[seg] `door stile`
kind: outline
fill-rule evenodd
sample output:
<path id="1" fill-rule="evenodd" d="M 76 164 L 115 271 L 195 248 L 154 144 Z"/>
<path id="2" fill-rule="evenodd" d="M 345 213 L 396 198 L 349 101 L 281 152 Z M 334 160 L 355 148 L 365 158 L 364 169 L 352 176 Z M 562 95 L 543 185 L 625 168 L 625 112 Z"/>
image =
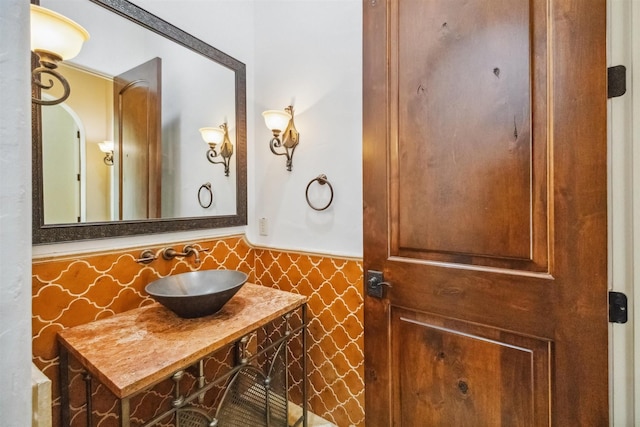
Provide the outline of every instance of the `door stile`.
<path id="1" fill-rule="evenodd" d="M 387 20 L 388 0 L 363 0 L 363 29 L 365 36 L 363 40 L 363 223 L 368 225 L 370 231 L 364 234 L 364 270 L 380 270 L 384 265 L 388 252 L 387 229 L 387 203 L 388 184 L 386 175 L 377 173 L 376 169 L 366 166 L 379 162 L 388 165 L 388 155 L 386 139 L 389 119 L 387 113 L 389 75 L 387 41 L 389 28 Z M 365 405 L 367 419 L 380 425 L 391 425 L 392 402 L 390 383 L 390 338 L 389 333 L 390 313 L 388 300 L 364 296 L 365 311 L 364 321 L 367 332 L 364 339 L 365 377 L 368 392 L 365 392 Z"/>

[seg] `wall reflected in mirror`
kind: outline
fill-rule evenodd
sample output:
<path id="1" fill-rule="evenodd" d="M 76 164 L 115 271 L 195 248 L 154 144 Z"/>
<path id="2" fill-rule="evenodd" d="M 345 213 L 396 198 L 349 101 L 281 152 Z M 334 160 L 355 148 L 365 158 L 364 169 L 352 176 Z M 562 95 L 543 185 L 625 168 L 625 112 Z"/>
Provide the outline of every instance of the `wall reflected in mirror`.
<path id="1" fill-rule="evenodd" d="M 229 138 L 236 147 L 236 73 L 198 53 L 86 0 L 43 0 L 39 3 L 82 24 L 92 35 L 78 56 L 59 65 L 59 70 L 69 82 L 71 89 L 70 97 L 59 106 L 41 106 L 42 146 L 42 199 L 45 225 L 201 217 L 236 215 L 237 178 L 233 159 L 229 178 L 207 161 L 199 129 L 229 122 Z M 211 182 L 215 202 L 205 210 L 197 201 L 198 190 L 204 182 Z M 98 145 L 105 141 L 114 141 L 113 164 L 109 165 Z M 43 90 L 43 98 L 57 97 L 55 85 L 50 94 Z"/>

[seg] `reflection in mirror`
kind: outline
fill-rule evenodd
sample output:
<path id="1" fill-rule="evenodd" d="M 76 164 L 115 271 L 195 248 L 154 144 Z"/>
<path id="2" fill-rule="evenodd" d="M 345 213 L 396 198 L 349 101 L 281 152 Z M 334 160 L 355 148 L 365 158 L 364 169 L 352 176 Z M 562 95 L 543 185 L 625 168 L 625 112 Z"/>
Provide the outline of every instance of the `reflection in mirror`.
<path id="1" fill-rule="evenodd" d="M 47 162 L 43 164 L 44 216 L 45 223 L 49 224 L 79 222 L 86 218 L 86 204 L 81 205 L 81 201 L 86 193 L 86 173 L 81 172 L 81 159 L 87 157 L 80 150 L 86 146 L 84 138 L 84 130 L 80 130 L 82 124 L 77 114 L 67 105 L 62 103 L 45 108 L 42 113 L 42 123 L 49 131 L 42 137 L 42 153 Z M 45 101 L 49 99 L 48 95 L 44 97 Z M 84 176 L 83 180 L 77 179 Z"/>
<path id="2" fill-rule="evenodd" d="M 71 96 L 59 106 L 34 106 L 34 243 L 73 240 L 111 236 L 229 226 L 246 224 L 246 141 L 245 68 L 243 64 L 124 0 L 42 0 L 41 5 L 56 11 L 82 24 L 92 35 L 77 58 L 59 64 L 59 71 L 70 82 Z M 234 147 L 229 176 L 209 163 L 199 129 L 214 126 L 227 122 L 229 141 Z M 198 190 L 206 182 L 210 182 L 214 202 L 205 208 L 198 201 Z M 43 98 L 58 96 L 59 89 L 54 86 Z M 112 141 L 112 152 L 104 147 L 105 141 Z"/>
<path id="3" fill-rule="evenodd" d="M 110 221 L 115 218 L 111 212 L 113 194 L 111 188 L 113 170 L 104 164 L 103 156 L 97 143 L 112 138 L 112 98 L 106 95 L 112 91 L 113 85 L 111 79 L 62 63 L 58 68 L 73 88 L 74 97 L 58 105 L 42 107 L 42 149 L 44 224 L 62 224 L 76 222 Z M 43 98 L 58 98 L 58 88 L 51 94 L 44 93 Z"/>

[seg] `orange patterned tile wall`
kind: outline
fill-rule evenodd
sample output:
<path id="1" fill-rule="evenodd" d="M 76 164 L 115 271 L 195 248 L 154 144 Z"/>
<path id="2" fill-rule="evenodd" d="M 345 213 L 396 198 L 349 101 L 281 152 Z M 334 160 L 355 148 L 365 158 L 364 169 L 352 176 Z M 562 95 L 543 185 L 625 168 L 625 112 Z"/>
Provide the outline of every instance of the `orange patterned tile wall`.
<path id="1" fill-rule="evenodd" d="M 35 363 L 53 382 L 54 406 L 54 426 L 58 425 L 60 406 L 58 376 L 59 365 L 56 333 L 61 329 L 85 323 L 148 304 L 153 301 L 144 293 L 144 286 L 157 278 L 172 274 L 200 269 L 235 269 L 246 272 L 252 282 L 306 295 L 309 299 L 309 337 L 308 341 L 309 393 L 310 410 L 343 427 L 364 425 L 362 262 L 358 260 L 252 248 L 242 236 L 232 236 L 198 243 L 209 250 L 201 255 L 202 262 L 197 267 L 191 258 L 171 261 L 159 260 L 147 265 L 136 263 L 142 249 L 131 249 L 33 260 L 32 303 L 33 359 Z M 173 244 L 177 249 L 183 244 Z"/>
<path id="2" fill-rule="evenodd" d="M 362 262 L 358 260 L 271 250 L 256 249 L 255 260 L 256 283 L 308 296 L 308 357 L 309 403 L 312 411 L 341 427 L 364 426 L 364 341 L 362 283 Z"/>

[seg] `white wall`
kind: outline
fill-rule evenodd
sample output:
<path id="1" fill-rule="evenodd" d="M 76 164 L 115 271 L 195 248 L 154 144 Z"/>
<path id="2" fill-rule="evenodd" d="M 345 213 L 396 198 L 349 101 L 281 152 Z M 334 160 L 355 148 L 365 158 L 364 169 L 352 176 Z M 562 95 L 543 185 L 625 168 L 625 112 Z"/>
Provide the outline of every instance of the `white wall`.
<path id="1" fill-rule="evenodd" d="M 208 126 L 217 127 L 226 120 L 229 124 L 230 138 L 235 142 L 235 111 L 229 111 L 227 99 L 234 99 L 234 75 L 230 70 L 219 67 L 221 76 L 212 77 L 209 71 L 201 78 L 196 78 L 190 83 L 194 90 L 199 90 L 203 93 L 215 93 L 216 97 L 205 101 L 207 105 L 194 105 L 191 109 L 199 111 L 182 115 L 180 127 L 182 127 L 181 145 L 188 145 L 187 149 L 182 149 L 175 169 L 181 176 L 174 179 L 181 182 L 176 187 L 175 202 L 180 208 L 179 216 L 222 215 L 234 213 L 230 208 L 235 206 L 235 167 L 231 165 L 231 177 L 225 177 L 223 166 L 210 164 L 205 155 L 208 148 L 200 136 L 198 128 Z M 240 61 L 247 65 L 247 116 L 252 110 L 253 104 L 250 100 L 252 91 L 253 73 L 253 2 L 249 0 L 219 0 L 211 1 L 193 0 L 189 1 L 169 0 L 161 2 L 150 0 L 133 0 L 134 3 Z M 195 189 L 206 182 L 212 183 L 215 200 L 212 206 L 206 210 L 197 204 Z M 224 93 L 220 88 L 206 88 L 205 83 L 212 86 L 215 81 L 223 81 L 228 81 L 227 89 Z M 252 136 L 253 124 L 249 119 L 247 125 L 248 137 Z"/>
<path id="2" fill-rule="evenodd" d="M 135 0 L 135 3 L 247 64 L 248 188 L 249 224 L 246 235 L 252 243 L 262 246 L 361 257 L 362 253 L 362 188 L 361 165 L 362 117 L 362 6 L 360 0 L 245 0 L 193 1 L 189 7 L 182 1 Z M 261 112 L 267 109 L 281 109 L 290 104 L 294 104 L 296 125 L 301 135 L 301 141 L 295 152 L 293 171 L 286 172 L 284 157 L 271 154 L 267 144 L 272 135 L 263 124 Z M 334 189 L 334 199 L 330 208 L 322 212 L 313 211 L 306 203 L 305 189 L 309 181 L 322 173 L 326 174 Z M 258 218 L 266 218 L 268 222 L 268 236 L 261 236 L 258 231 Z"/>
<path id="3" fill-rule="evenodd" d="M 361 169 L 362 113 L 362 6 L 360 0 L 220 0 L 214 1 L 134 0 L 142 7 L 247 64 L 248 197 L 248 217 L 247 237 L 254 244 L 276 248 L 362 257 L 362 182 Z M 284 157 L 272 155 L 267 145 L 271 135 L 264 125 L 261 112 L 267 109 L 281 109 L 290 104 L 294 104 L 296 125 L 301 135 L 301 141 L 295 153 L 292 172 L 286 172 Z M 158 243 L 244 232 L 245 227 L 224 230 L 210 230 L 33 247 L 36 256 Z M 326 174 L 334 189 L 334 201 L 326 211 L 316 212 L 306 204 L 305 189 L 308 183 L 319 174 Z M 268 222 L 268 236 L 261 236 L 258 231 L 258 218 L 266 218 Z M 315 184 L 310 190 L 310 196 L 324 189 Z M 325 200 L 312 200 L 320 204 Z"/>
<path id="4" fill-rule="evenodd" d="M 0 11 L 0 91 L 3 99 L 0 103 L 0 311 L 0 397 L 0 424 L 5 427 L 22 427 L 31 425 L 31 233 L 31 180 L 30 113 L 28 3 L 23 0 L 2 0 Z"/>
<path id="5" fill-rule="evenodd" d="M 254 144 L 255 160 L 252 166 L 255 170 L 255 210 L 250 217 L 248 236 L 252 242 L 262 246 L 362 257 L 362 169 L 361 164 L 362 118 L 362 3 L 357 0 L 257 0 L 255 5 L 255 48 L 255 140 L 248 143 Z M 272 136 L 261 117 L 261 112 L 268 109 L 282 109 L 290 104 L 294 105 L 296 126 L 300 134 L 300 143 L 295 152 L 292 172 L 286 170 L 284 156 L 274 156 L 267 145 Z M 334 189 L 334 201 L 326 211 L 316 212 L 307 205 L 305 194 L 306 185 L 320 174 L 326 174 Z M 258 228 L 258 218 L 265 218 L 268 223 L 268 236 L 260 236 Z M 321 206 L 325 200 L 312 200 Z"/>

